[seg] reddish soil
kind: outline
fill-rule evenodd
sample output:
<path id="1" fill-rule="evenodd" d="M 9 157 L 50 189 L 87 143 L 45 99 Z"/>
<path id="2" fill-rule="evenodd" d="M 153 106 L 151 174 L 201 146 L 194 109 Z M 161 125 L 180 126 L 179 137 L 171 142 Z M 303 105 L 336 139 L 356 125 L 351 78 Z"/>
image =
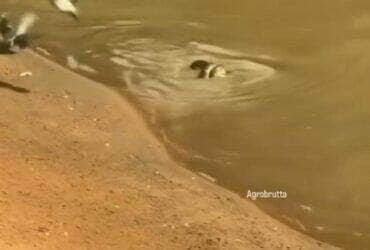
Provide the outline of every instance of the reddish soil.
<path id="1" fill-rule="evenodd" d="M 18 55 L 0 56 L 0 99 L 1 106 L 0 119 L 0 249 L 263 249 L 331 249 L 331 247 L 292 230 L 259 210 L 255 205 L 187 170 L 170 158 L 162 145 L 146 126 L 141 116 L 126 100 L 101 85 L 69 71 L 29 51 L 25 51 Z M 31 76 L 19 76 L 24 71 L 32 72 Z"/>

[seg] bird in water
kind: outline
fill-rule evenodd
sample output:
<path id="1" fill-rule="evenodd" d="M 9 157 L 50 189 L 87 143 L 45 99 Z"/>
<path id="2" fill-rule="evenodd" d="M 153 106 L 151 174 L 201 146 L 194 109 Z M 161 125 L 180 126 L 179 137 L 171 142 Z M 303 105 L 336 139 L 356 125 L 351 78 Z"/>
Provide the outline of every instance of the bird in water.
<path id="1" fill-rule="evenodd" d="M 78 19 L 78 10 L 75 5 L 75 2 L 76 4 L 77 0 L 49 0 L 62 12 L 64 12 L 69 14 L 75 18 L 77 21 Z"/>
<path id="2" fill-rule="evenodd" d="M 191 69 L 196 70 L 200 70 L 200 72 L 198 76 L 200 78 L 207 78 L 222 77 L 226 77 L 227 72 L 223 66 L 221 65 L 214 64 L 204 60 L 195 60 L 190 66 Z"/>
<path id="3" fill-rule="evenodd" d="M 29 43 L 29 37 L 28 33 L 29 29 L 33 26 L 37 18 L 36 14 L 31 13 L 27 13 L 22 16 L 16 29 L 15 29 L 10 25 L 8 20 L 5 15 L 0 15 L 0 51 L 8 53 L 17 53 L 23 48 L 27 47 Z"/>

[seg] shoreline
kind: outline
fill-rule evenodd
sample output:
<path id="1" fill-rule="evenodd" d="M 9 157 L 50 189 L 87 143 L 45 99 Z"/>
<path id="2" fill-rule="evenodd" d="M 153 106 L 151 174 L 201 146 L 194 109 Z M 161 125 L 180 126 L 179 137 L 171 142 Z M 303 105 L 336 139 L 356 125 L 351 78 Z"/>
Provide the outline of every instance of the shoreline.
<path id="1" fill-rule="evenodd" d="M 337 249 L 331 246 L 295 231 L 261 211 L 256 205 L 186 169 L 170 157 L 163 144 L 146 124 L 143 117 L 129 101 L 105 86 L 83 77 L 29 50 L 25 50 L 17 55 L 0 55 L 0 91 L 3 110 L 0 114 L 0 203 L 0 249 L 7 249 L 188 249 Z M 23 72 L 33 72 L 30 76 L 19 76 Z"/>

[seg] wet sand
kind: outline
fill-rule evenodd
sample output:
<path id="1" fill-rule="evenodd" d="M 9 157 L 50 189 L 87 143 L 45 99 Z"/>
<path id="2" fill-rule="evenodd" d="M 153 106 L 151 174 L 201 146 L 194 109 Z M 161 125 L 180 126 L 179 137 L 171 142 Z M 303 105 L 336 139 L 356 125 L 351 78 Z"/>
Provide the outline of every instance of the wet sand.
<path id="1" fill-rule="evenodd" d="M 259 210 L 255 205 L 187 170 L 169 157 L 164 147 L 146 126 L 141 116 L 129 103 L 116 93 L 101 85 L 69 71 L 29 51 L 25 51 L 18 55 L 0 56 L 0 99 L 2 109 L 0 115 L 0 249 L 261 249 L 332 249 L 332 247 L 292 230 Z M 26 70 L 33 73 L 21 76 Z"/>

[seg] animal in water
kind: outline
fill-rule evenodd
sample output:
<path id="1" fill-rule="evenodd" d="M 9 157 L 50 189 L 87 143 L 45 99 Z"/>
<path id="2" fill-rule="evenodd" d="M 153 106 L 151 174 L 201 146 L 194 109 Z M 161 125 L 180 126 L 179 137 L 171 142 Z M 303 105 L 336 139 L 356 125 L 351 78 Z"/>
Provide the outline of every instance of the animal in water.
<path id="1" fill-rule="evenodd" d="M 17 53 L 23 48 L 27 47 L 29 43 L 29 37 L 28 33 L 29 29 L 33 26 L 37 18 L 36 14 L 31 13 L 27 13 L 22 16 L 16 29 L 15 29 L 10 25 L 8 20 L 5 15 L 0 15 L 0 52 L 4 53 Z"/>
<path id="2" fill-rule="evenodd" d="M 214 64 L 204 60 L 195 60 L 190 66 L 190 68 L 194 70 L 199 70 L 200 72 L 198 76 L 198 78 L 209 78 L 222 77 L 226 77 L 227 72 L 224 67 L 223 65 Z"/>
<path id="3" fill-rule="evenodd" d="M 77 0 L 49 0 L 62 12 L 64 12 L 69 14 L 77 20 L 79 19 L 78 16 L 78 10 L 75 5 L 75 2 L 76 4 Z"/>

